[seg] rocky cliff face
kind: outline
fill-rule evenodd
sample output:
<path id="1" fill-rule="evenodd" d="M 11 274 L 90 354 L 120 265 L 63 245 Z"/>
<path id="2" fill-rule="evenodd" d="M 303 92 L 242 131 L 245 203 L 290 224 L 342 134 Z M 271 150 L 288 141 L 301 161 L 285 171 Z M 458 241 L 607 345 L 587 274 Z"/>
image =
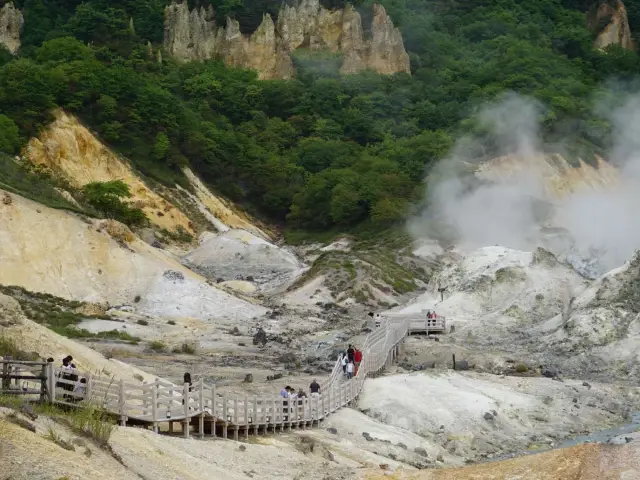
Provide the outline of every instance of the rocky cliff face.
<path id="1" fill-rule="evenodd" d="M 321 6 L 318 0 L 304 0 L 297 6 L 283 5 L 275 22 L 270 15 L 265 15 L 261 24 L 250 36 L 242 34 L 237 21 L 227 18 L 224 26 L 216 24 L 214 11 L 211 7 L 189 10 L 187 2 L 170 4 L 165 11 L 165 35 L 164 46 L 173 56 L 181 60 L 203 60 L 219 57 L 228 65 L 257 69 L 261 79 L 287 79 L 295 76 L 295 68 L 291 54 L 298 49 L 339 53 L 344 55 L 341 72 L 347 74 L 369 69 L 385 74 L 400 72 L 410 72 L 409 58 L 404 48 L 402 37 L 382 6 L 374 4 L 370 38 L 365 38 L 360 14 L 349 5 L 342 10 L 330 11 Z"/>
<path id="2" fill-rule="evenodd" d="M 20 46 L 20 36 L 24 22 L 24 19 L 22 13 L 14 7 L 13 3 L 6 3 L 0 10 L 0 45 L 4 46 L 12 53 L 16 53 Z"/>
<path id="3" fill-rule="evenodd" d="M 635 47 L 630 30 L 626 8 L 624 4 L 621 0 L 599 0 L 589 13 L 588 18 L 589 27 L 598 33 L 598 35 L 594 43 L 595 47 L 601 49 L 613 44 L 618 44 L 626 49 L 634 49 Z"/>
<path id="4" fill-rule="evenodd" d="M 572 166 L 559 154 L 551 155 L 538 155 L 527 157 L 512 155 L 495 158 L 478 166 L 476 174 L 481 179 L 504 184 L 515 181 L 526 176 L 528 178 L 536 178 L 548 198 L 558 199 L 579 192 L 588 191 L 604 191 L 619 183 L 619 172 L 613 165 L 598 156 L 595 167 L 580 161 L 578 166 Z"/>

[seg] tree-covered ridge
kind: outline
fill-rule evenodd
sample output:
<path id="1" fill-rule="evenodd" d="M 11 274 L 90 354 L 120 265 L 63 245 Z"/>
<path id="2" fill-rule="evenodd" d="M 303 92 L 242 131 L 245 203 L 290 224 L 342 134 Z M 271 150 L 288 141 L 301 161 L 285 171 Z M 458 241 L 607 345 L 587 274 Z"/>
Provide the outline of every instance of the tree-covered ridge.
<path id="1" fill-rule="evenodd" d="M 142 172 L 166 183 L 181 181 L 180 166 L 189 165 L 221 192 L 278 221 L 303 229 L 349 228 L 359 223 L 385 225 L 402 219 L 424 192 L 423 177 L 430 166 L 445 155 L 459 134 L 477 128 L 471 119 L 476 107 L 508 90 L 538 98 L 547 108 L 542 119 L 543 134 L 549 143 L 561 138 L 579 151 L 599 151 L 607 148 L 609 125 L 592 113 L 592 95 L 611 77 L 631 79 L 640 69 L 637 53 L 612 46 L 606 54 L 592 49 L 594 34 L 587 29 L 585 7 L 570 0 L 498 0 L 494 1 L 398 0 L 382 1 L 403 34 L 412 62 L 412 73 L 385 77 L 370 73 L 342 77 L 325 61 L 320 68 L 307 56 L 298 60 L 298 79 L 290 81 L 258 81 L 255 72 L 227 68 L 218 62 L 180 64 L 166 57 L 160 64 L 155 54 L 162 39 L 164 0 L 21 0 L 25 21 L 22 49 L 16 58 L 0 51 L 0 149 L 14 154 L 25 140 L 51 121 L 50 111 L 58 105 L 78 115 L 110 145 L 131 159 Z M 279 0 L 209 2 L 231 15 L 252 15 L 280 5 Z M 626 0 L 630 12 L 640 1 Z M 500 153 L 487 144 L 487 154 Z"/>

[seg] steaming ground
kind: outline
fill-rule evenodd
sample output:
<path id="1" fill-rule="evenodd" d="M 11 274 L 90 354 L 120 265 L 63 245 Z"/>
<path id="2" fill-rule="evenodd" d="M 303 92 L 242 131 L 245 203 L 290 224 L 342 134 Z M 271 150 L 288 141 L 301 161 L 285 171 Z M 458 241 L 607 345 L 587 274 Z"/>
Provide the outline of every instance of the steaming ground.
<path id="1" fill-rule="evenodd" d="M 640 199 L 640 97 L 629 98 L 622 107 L 606 115 L 613 128 L 614 145 L 608 155 L 609 163 L 597 158 L 595 168 L 582 162 L 572 167 L 561 155 L 544 153 L 554 150 L 542 145 L 537 120 L 543 108 L 529 99 L 512 95 L 480 112 L 478 123 L 491 133 L 484 139 L 469 137 L 459 141 L 448 159 L 442 161 L 430 176 L 428 188 L 428 205 L 419 217 L 410 222 L 409 228 L 416 238 L 445 238 L 468 252 L 476 248 L 493 245 L 531 251 L 542 245 L 576 266 L 584 275 L 595 278 L 627 261 L 640 245 L 640 218 L 634 210 Z M 487 163 L 483 152 L 492 147 L 503 156 Z"/>

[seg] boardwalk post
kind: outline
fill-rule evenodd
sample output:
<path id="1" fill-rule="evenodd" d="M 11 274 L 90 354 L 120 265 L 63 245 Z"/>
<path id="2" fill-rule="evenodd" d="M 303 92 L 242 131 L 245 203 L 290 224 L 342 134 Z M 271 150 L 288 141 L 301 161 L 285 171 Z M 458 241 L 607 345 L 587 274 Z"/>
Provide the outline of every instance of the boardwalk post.
<path id="1" fill-rule="evenodd" d="M 55 400 L 55 378 L 53 362 L 48 362 L 46 366 L 47 370 L 46 377 L 47 375 L 47 389 L 48 401 L 53 404 Z"/>
<path id="2" fill-rule="evenodd" d="M 143 390 L 144 393 L 143 403 L 144 408 L 143 413 L 144 416 L 148 415 L 148 410 L 149 403 L 147 397 L 146 392 L 147 391 Z M 147 385 L 151 385 L 151 389 L 153 388 L 153 384 L 147 384 L 145 381 L 145 386 Z M 156 378 L 155 381 L 158 381 L 158 378 Z"/>
<path id="3" fill-rule="evenodd" d="M 204 425 L 205 413 L 204 409 L 205 405 L 204 398 L 204 384 L 202 376 L 199 381 L 199 409 L 200 413 L 199 418 L 199 433 L 201 437 L 204 437 Z"/>
<path id="4" fill-rule="evenodd" d="M 152 428 L 154 433 L 158 433 L 157 415 L 158 393 L 158 385 L 155 381 L 151 386 L 151 400 Z"/>
<path id="5" fill-rule="evenodd" d="M 41 368 L 41 380 L 40 399 L 41 404 L 42 402 L 43 404 L 46 399 L 47 395 L 47 364 L 43 364 Z"/>
<path id="6" fill-rule="evenodd" d="M 285 401 L 283 397 L 282 398 L 281 396 L 279 405 L 281 414 L 280 418 L 280 422 L 281 432 L 283 432 L 284 431 L 285 423 L 289 418 L 289 416 L 288 411 L 286 417 L 285 414 L 285 410 L 288 410 L 290 401 L 287 401 L 287 405 L 285 409 Z"/>
<path id="7" fill-rule="evenodd" d="M 211 397 L 212 403 L 212 421 L 211 434 L 214 438 L 216 435 L 216 424 L 217 420 L 216 411 L 217 405 L 216 388 L 215 383 L 212 387 L 212 399 Z"/>
<path id="8" fill-rule="evenodd" d="M 258 401 L 257 396 L 254 396 L 253 403 L 253 412 L 252 419 L 253 421 L 255 434 L 258 435 L 259 431 L 260 420 L 258 412 Z"/>
<path id="9" fill-rule="evenodd" d="M 174 389 L 173 385 L 171 385 L 168 392 L 169 398 L 168 406 L 168 410 L 169 418 L 172 414 L 172 407 L 174 400 Z M 169 422 L 170 424 L 170 432 L 172 432 L 172 428 L 173 422 Z"/>
<path id="10" fill-rule="evenodd" d="M 276 420 L 277 416 L 276 411 L 276 399 L 274 398 L 272 406 L 272 411 L 271 420 L 273 427 L 273 432 L 275 435 L 276 431 Z"/>
<path id="11" fill-rule="evenodd" d="M 9 362 L 3 362 L 2 383 L 2 390 L 9 390 L 10 388 L 9 366 Z"/>
<path id="12" fill-rule="evenodd" d="M 238 416 L 238 408 L 239 410 L 238 403 L 238 395 L 235 396 L 234 405 L 234 440 L 238 442 L 238 431 L 239 427 Z"/>
<path id="13" fill-rule="evenodd" d="M 245 439 L 248 439 L 249 430 L 250 426 L 249 418 L 248 397 L 249 396 L 245 395 L 244 402 L 244 422 L 246 426 L 245 429 Z M 255 420 L 255 411 L 252 416 L 252 420 L 256 421 Z"/>
<path id="14" fill-rule="evenodd" d="M 228 428 L 228 402 L 227 393 L 225 392 L 223 399 L 223 417 L 224 421 L 223 426 L 223 438 L 227 440 Z"/>
<path id="15" fill-rule="evenodd" d="M 183 387 L 183 411 L 184 417 L 183 422 L 183 434 L 184 438 L 189 438 L 190 430 L 189 404 L 189 384 L 184 382 Z"/>

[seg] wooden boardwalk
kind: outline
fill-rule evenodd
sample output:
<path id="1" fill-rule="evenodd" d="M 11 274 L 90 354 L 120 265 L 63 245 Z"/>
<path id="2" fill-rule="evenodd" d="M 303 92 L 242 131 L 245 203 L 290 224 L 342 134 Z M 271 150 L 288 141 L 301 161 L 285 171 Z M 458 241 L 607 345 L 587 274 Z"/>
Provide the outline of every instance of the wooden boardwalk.
<path id="1" fill-rule="evenodd" d="M 1 393 L 35 395 L 51 403 L 76 406 L 89 403 L 103 409 L 115 418 L 122 425 L 142 426 L 158 432 L 165 423 L 164 431 L 174 432 L 175 425 L 179 423 L 183 437 L 190 437 L 192 425 L 199 436 L 210 435 L 238 439 L 249 435 L 318 426 L 329 414 L 356 401 L 366 378 L 378 375 L 395 361 L 399 354 L 402 341 L 409 333 L 415 318 L 406 316 L 383 317 L 380 326 L 367 336 L 361 348 L 363 359 L 355 377 L 347 381 L 344 377 L 341 363 L 338 358 L 331 373 L 321 384 L 321 393 L 304 398 L 286 399 L 279 396 L 254 396 L 230 394 L 200 380 L 190 385 L 178 386 L 162 380 L 136 384 L 79 371 L 62 370 L 51 363 L 34 362 L 0 361 L 3 368 Z M 80 378 L 86 379 L 86 383 L 79 383 Z"/>

